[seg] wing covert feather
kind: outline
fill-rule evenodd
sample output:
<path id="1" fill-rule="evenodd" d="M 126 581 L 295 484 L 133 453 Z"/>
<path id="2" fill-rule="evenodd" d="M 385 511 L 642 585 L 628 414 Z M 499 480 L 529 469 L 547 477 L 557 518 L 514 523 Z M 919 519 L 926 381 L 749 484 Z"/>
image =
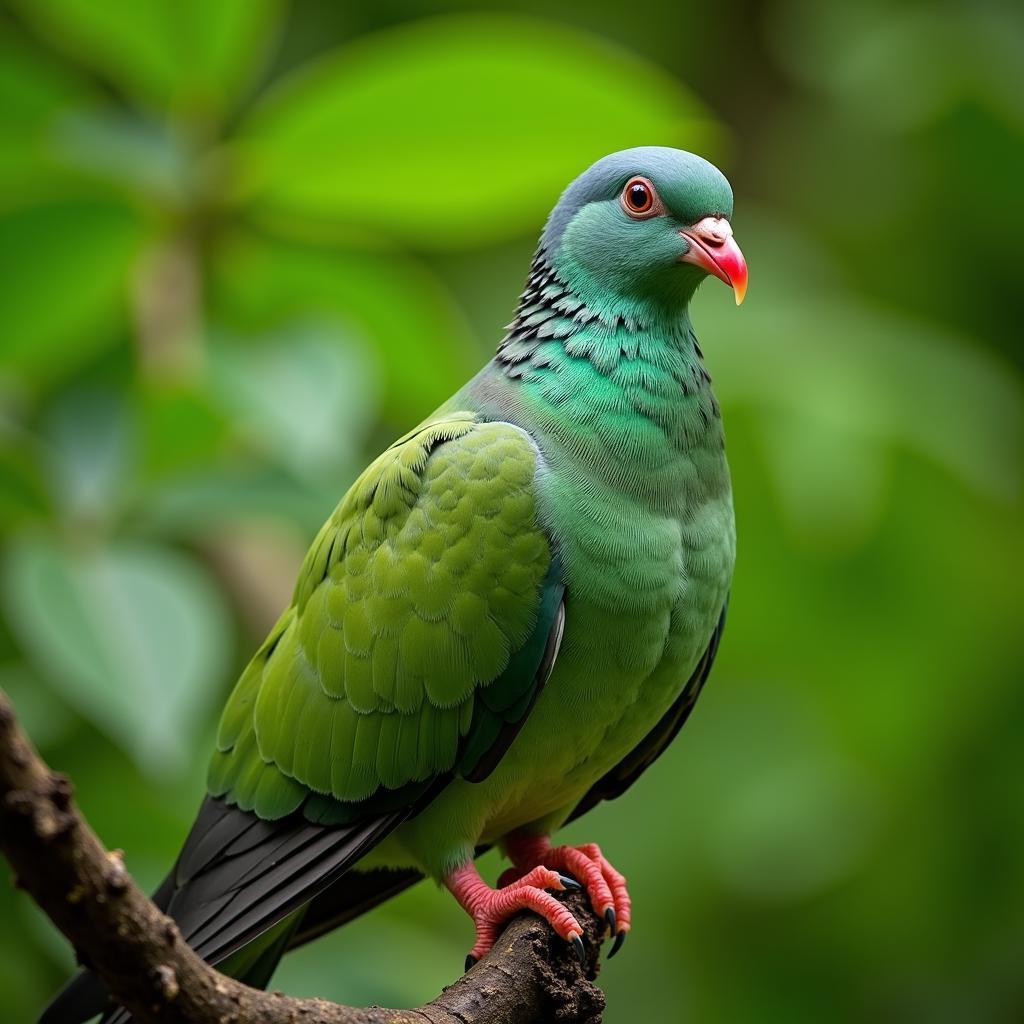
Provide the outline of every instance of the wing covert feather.
<path id="1" fill-rule="evenodd" d="M 212 793 L 263 817 L 276 818 L 298 809 L 310 792 L 353 806 L 385 791 L 413 787 L 456 769 L 473 770 L 493 742 L 528 711 L 540 662 L 562 592 L 557 563 L 538 519 L 535 486 L 539 454 L 524 431 L 507 423 L 477 423 L 470 414 L 457 414 L 414 431 L 391 446 L 357 480 L 310 547 L 291 606 L 245 671 L 224 713 L 209 784 Z"/>

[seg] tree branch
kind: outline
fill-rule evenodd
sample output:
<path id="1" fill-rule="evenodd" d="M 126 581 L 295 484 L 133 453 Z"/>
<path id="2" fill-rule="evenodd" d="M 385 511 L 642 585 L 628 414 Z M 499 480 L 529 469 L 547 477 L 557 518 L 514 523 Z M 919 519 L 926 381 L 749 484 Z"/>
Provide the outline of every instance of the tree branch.
<path id="1" fill-rule="evenodd" d="M 515 918 L 489 955 L 431 1002 L 415 1010 L 347 1007 L 316 999 L 297 999 L 253 989 L 221 974 L 196 955 L 184 941 L 176 925 L 141 892 L 125 869 L 120 851 L 108 852 L 73 803 L 70 779 L 48 769 L 22 731 L 7 695 L 0 689 L 0 847 L 15 870 L 17 884 L 28 892 L 75 948 L 80 962 L 101 976 L 113 998 L 129 1009 L 140 1024 L 475 1024 L 517 1024 L 557 1020 L 567 1024 L 599 1024 L 605 999 L 592 980 L 596 975 L 601 926 L 579 893 L 567 897 L 573 912 L 587 930 L 588 963 L 583 968 L 543 922 L 531 915 Z"/>

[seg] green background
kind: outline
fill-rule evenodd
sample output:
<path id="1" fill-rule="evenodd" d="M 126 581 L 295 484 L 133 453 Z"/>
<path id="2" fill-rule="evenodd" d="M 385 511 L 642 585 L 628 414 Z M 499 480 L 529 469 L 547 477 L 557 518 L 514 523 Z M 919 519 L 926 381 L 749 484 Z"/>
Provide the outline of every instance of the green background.
<path id="1" fill-rule="evenodd" d="M 714 281 L 701 290 L 693 312 L 727 422 L 741 546 L 728 628 L 712 681 L 680 741 L 631 792 L 568 830 L 574 840 L 597 839 L 630 877 L 637 925 L 623 954 L 602 973 L 610 1024 L 641 1020 L 1014 1022 L 1024 1019 L 1024 715 L 1022 601 L 1021 243 L 1024 236 L 1024 15 L 1012 3 L 681 3 L 671 6 L 528 2 L 500 11 L 490 5 L 382 0 L 359 7 L 311 0 L 18 0 L 0 8 L 0 678 L 47 759 L 74 777 L 87 816 L 145 886 L 153 886 L 171 861 L 197 806 L 217 712 L 240 668 L 287 597 L 305 544 L 365 461 L 444 399 L 488 357 L 511 313 L 542 221 L 564 184 L 602 153 L 635 144 L 680 145 L 716 160 L 736 187 L 735 230 L 752 272 L 745 306 Z M 424 885 L 287 960 L 275 980 L 283 990 L 358 1003 L 416 1005 L 457 975 L 472 933 L 451 897 Z M 22 894 L 0 886 L 0 1017 L 28 1022 L 72 965 L 69 949 Z"/>

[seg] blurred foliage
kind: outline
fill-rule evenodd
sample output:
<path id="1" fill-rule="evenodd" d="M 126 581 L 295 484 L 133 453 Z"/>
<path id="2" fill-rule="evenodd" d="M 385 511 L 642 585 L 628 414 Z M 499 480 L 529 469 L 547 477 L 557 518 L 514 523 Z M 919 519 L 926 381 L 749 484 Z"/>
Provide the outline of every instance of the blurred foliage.
<path id="1" fill-rule="evenodd" d="M 1024 1018 L 1024 707 L 1021 609 L 1021 337 L 1017 308 L 1024 166 L 1024 18 L 1015 4 L 817 4 L 800 0 L 624 10 L 603 0 L 549 6 L 527 0 L 501 15 L 474 3 L 336 5 L 321 1 L 10 0 L 0 7 L 0 610 L 0 677 L 46 757 L 75 778 L 86 814 L 147 886 L 155 884 L 172 859 L 198 801 L 217 711 L 240 667 L 287 596 L 306 542 L 365 461 L 450 394 L 490 353 L 517 295 L 541 221 L 566 182 L 602 153 L 634 144 L 680 145 L 715 158 L 734 180 L 737 230 L 755 281 L 743 310 L 709 285 L 694 310 L 729 428 L 741 547 L 728 633 L 712 683 L 679 743 L 626 798 L 591 813 L 570 835 L 600 841 L 630 875 L 639 924 L 624 955 L 604 972 L 610 1020 L 1014 1022 Z M 455 903 L 426 884 L 286 960 L 274 983 L 288 991 L 400 1006 L 425 1000 L 457 972 L 471 935 Z M 36 910 L 11 890 L 0 892 L 0 1000 L 5 1020 L 29 1021 L 72 964 L 68 949 Z"/>

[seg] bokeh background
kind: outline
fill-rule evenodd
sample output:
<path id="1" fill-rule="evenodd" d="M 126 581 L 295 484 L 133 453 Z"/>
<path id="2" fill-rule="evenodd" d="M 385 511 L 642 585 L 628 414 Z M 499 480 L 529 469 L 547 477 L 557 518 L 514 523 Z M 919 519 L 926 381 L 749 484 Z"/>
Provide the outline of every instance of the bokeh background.
<path id="1" fill-rule="evenodd" d="M 596 810 L 570 834 L 599 841 L 631 878 L 638 924 L 623 955 L 602 973 L 611 1022 L 1017 1022 L 1024 1019 L 1024 723 L 1022 604 L 1021 246 L 1024 235 L 1024 21 L 1019 4 L 783 1 L 624 6 L 602 1 L 505 5 L 382 0 L 354 6 L 314 0 L 22 0 L 0 3 L 0 678 L 47 759 L 74 777 L 87 816 L 149 887 L 171 862 L 198 803 L 217 713 L 235 677 L 288 595 L 305 546 L 364 462 L 449 395 L 489 356 L 516 301 L 541 222 L 566 182 L 604 152 L 640 143 L 693 148 L 721 164 L 737 190 L 735 229 L 752 271 L 746 306 L 712 281 L 696 299 L 694 316 L 726 416 L 741 543 L 729 625 L 712 681 L 680 741 L 624 799 Z M 275 980 L 283 990 L 358 1003 L 416 1005 L 457 974 L 471 929 L 450 898 L 425 885 L 288 959 Z M 24 896 L 0 886 L 0 1017 L 28 1022 L 72 966 L 67 946 Z"/>

